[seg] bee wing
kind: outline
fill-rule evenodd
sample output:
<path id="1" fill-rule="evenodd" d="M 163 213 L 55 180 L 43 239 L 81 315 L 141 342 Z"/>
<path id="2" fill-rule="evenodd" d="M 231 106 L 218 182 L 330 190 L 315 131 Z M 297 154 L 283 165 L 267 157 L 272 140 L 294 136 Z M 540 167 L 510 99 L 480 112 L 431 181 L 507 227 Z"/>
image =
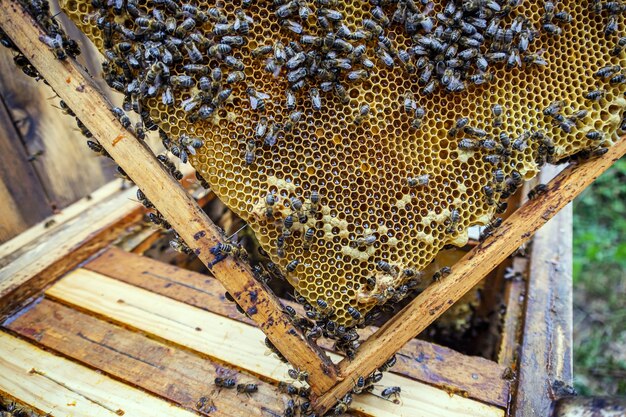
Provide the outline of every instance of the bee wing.
<path id="1" fill-rule="evenodd" d="M 250 96 L 250 103 L 253 110 L 256 110 L 258 106 L 259 101 L 258 101 L 257 97 L 253 96 Z"/>
<path id="2" fill-rule="evenodd" d="M 271 98 L 269 97 L 271 96 L 267 94 L 262 92 L 257 92 L 257 98 L 263 100 Z"/>

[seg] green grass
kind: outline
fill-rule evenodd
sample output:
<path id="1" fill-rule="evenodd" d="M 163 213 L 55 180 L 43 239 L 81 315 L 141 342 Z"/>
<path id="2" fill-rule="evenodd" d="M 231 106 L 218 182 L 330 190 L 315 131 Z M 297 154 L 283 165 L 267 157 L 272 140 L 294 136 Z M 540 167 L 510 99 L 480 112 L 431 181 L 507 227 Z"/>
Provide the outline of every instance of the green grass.
<path id="1" fill-rule="evenodd" d="M 575 385 L 579 393 L 589 395 L 626 395 L 626 159 L 622 158 L 579 197 L 574 203 L 574 261 L 573 268 L 574 290 L 574 363 Z"/>

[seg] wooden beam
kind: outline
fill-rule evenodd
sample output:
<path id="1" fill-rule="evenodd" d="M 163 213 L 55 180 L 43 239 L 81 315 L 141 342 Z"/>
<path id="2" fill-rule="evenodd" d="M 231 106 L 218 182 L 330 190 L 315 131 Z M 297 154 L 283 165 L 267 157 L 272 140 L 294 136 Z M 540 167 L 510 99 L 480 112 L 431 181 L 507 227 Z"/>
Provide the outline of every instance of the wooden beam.
<path id="1" fill-rule="evenodd" d="M 398 353 L 397 362 L 391 372 L 493 405 L 506 408 L 509 398 L 509 382 L 502 378 L 505 368 L 484 358 L 466 356 L 448 348 L 413 338 Z M 125 252 L 116 248 L 110 248 L 84 265 L 84 268 L 204 310 L 250 324 L 250 320 L 237 311 L 233 303 L 225 301 L 221 285 L 212 277 L 183 269 L 148 258 Z M 361 331 L 366 334 L 371 334 L 375 331 L 368 328 Z M 321 344 L 325 348 L 332 349 L 332 344 Z"/>
<path id="2" fill-rule="evenodd" d="M 528 260 L 520 257 L 514 257 L 511 269 L 522 274 L 520 278 L 506 283 L 503 298 L 506 305 L 506 312 L 504 316 L 500 341 L 498 351 L 498 363 L 506 367 L 515 368 L 521 336 L 522 316 L 524 300 L 526 292 L 526 282 L 528 275 Z"/>
<path id="3" fill-rule="evenodd" d="M 127 385 L 123 384 L 92 370 L 46 352 L 26 342 L 0 331 L 0 391 L 18 400 L 31 406 L 42 413 L 54 417 L 114 417 L 118 416 L 149 417 L 159 416 L 178 417 L 192 417 L 198 414 L 182 409 Z"/>
<path id="4" fill-rule="evenodd" d="M 518 210 L 497 229 L 495 233 L 472 250 L 453 267 L 450 275 L 440 281 L 431 285 L 361 346 L 355 359 L 351 361 L 343 361 L 340 365 L 340 372 L 345 378 L 314 402 L 317 413 L 322 414 L 351 389 L 354 379 L 360 375 L 368 375 L 380 366 L 409 340 L 416 336 L 481 280 L 485 276 L 525 242 L 542 226 L 569 203 L 601 174 L 626 153 L 626 140 L 621 139 L 602 156 L 584 163 L 570 165 L 547 185 L 547 191 L 537 198 L 528 202 Z"/>
<path id="5" fill-rule="evenodd" d="M 142 332 L 165 343 L 176 345 L 244 370 L 275 384 L 281 380 L 289 379 L 287 375 L 288 366 L 272 355 L 264 355 L 263 334 L 257 329 L 244 323 L 220 316 L 83 269 L 79 269 L 67 275 L 48 290 L 46 296 L 125 327 Z M 399 407 L 389 401 L 369 395 L 365 396 L 355 396 L 352 407 L 369 417 L 416 416 L 503 416 L 504 410 L 498 407 L 489 406 L 399 375 L 387 374 L 383 380 L 385 385 L 393 385 L 402 387 L 401 397 L 403 406 Z M 332 354 L 333 360 L 338 361 L 340 356 Z M 381 385 L 375 392 L 380 393 Z"/>
<path id="6" fill-rule="evenodd" d="M 200 413 L 214 417 L 233 417 L 262 416 L 267 410 L 281 416 L 288 396 L 278 392 L 276 388 L 250 375 L 243 374 L 184 349 L 178 349 L 166 343 L 162 343 L 138 333 L 109 323 L 49 300 L 45 299 L 3 326 L 32 342 L 53 350 L 122 381 L 135 386 L 192 410 L 196 410 L 198 402 L 203 396 L 211 400 Z M 234 390 L 220 389 L 213 384 L 216 377 L 235 378 L 238 383 L 256 383 L 260 390 L 252 395 L 239 394 Z"/>
<path id="7" fill-rule="evenodd" d="M 557 383 L 571 386 L 573 378 L 572 325 L 573 316 L 572 307 L 572 208 L 569 204 L 563 210 L 536 233 L 533 242 L 528 281 L 519 361 L 516 393 L 512 407 L 516 417 L 532 415 L 549 415 L 555 401 L 559 396 L 552 385 Z M 542 171 L 541 182 L 545 182 L 555 174 L 555 168 Z"/>
<path id="8" fill-rule="evenodd" d="M 125 130 L 111 112 L 109 104 L 86 75 L 72 60 L 62 61 L 55 59 L 48 47 L 39 40 L 41 33 L 33 20 L 22 8 L 16 0 L 1 0 L 0 4 L 5 12 L 0 15 L 0 24 L 5 32 L 48 82 L 54 90 L 76 114 L 107 151 L 142 190 L 149 199 L 205 265 L 210 266 L 214 258 L 209 250 L 223 239 L 221 232 L 209 219 L 197 204 L 169 174 L 147 147 Z M 230 257 L 211 267 L 214 274 L 248 314 L 263 330 L 274 344 L 296 368 L 307 370 L 313 391 L 320 394 L 333 386 L 337 379 L 336 368 L 320 349 L 310 344 L 291 323 L 278 301 L 264 285 L 255 280 L 248 266 Z"/>

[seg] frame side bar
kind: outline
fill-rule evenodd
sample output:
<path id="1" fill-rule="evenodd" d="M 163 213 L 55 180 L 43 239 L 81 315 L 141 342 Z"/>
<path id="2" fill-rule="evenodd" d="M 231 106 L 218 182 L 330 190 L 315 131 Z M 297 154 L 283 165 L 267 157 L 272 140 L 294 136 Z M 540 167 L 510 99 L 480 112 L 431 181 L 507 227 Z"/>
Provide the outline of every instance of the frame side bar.
<path id="1" fill-rule="evenodd" d="M 578 195 L 616 161 L 626 153 L 626 140 L 622 137 L 616 144 L 609 148 L 607 153 L 600 157 L 581 163 L 572 163 L 547 185 L 547 191 L 538 198 L 527 202 L 513 214 L 490 236 L 469 252 L 452 268 L 452 273 L 442 280 L 431 285 L 383 326 L 362 345 L 352 361 L 344 360 L 339 365 L 343 380 L 313 403 L 317 413 L 322 414 L 351 389 L 354 380 L 363 375 L 368 375 L 379 367 L 405 344 L 423 330 L 478 283 L 492 270 L 532 236 L 535 232 Z"/>
<path id="2" fill-rule="evenodd" d="M 147 147 L 122 127 L 110 110 L 110 106 L 94 84 L 70 58 L 64 61 L 57 60 L 47 46 L 38 39 L 42 32 L 32 18 L 16 0 L 0 0 L 3 11 L 0 15 L 0 26 L 58 94 L 76 114 L 107 151 L 143 192 L 205 265 L 209 266 L 214 257 L 208 251 L 222 239 L 221 232 L 187 193 L 166 171 Z M 313 393 L 322 394 L 336 383 L 337 377 L 336 368 L 322 350 L 310 344 L 302 334 L 296 329 L 283 311 L 282 306 L 266 286 L 257 281 L 244 263 L 229 257 L 211 268 L 215 276 L 294 367 L 308 372 Z"/>

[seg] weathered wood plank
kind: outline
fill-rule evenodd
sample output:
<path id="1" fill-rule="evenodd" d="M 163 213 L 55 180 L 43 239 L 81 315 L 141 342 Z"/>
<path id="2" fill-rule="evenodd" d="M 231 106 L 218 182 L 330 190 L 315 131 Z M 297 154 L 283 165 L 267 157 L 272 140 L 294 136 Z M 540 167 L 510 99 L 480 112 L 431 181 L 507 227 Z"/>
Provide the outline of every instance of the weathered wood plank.
<path id="1" fill-rule="evenodd" d="M 512 270 L 521 273 L 520 278 L 516 278 L 511 281 L 506 283 L 503 298 L 506 305 L 506 311 L 503 322 L 501 336 L 498 353 L 498 363 L 507 367 L 516 367 L 516 361 L 519 343 L 521 338 L 522 314 L 526 289 L 527 270 L 528 260 L 521 257 L 514 257 L 512 264 Z"/>
<path id="2" fill-rule="evenodd" d="M 230 257 L 213 266 L 214 257 L 209 250 L 223 239 L 221 232 L 180 185 L 177 181 L 173 179 L 148 148 L 124 129 L 109 109 L 110 105 L 95 87 L 89 77 L 71 60 L 59 61 L 39 39 L 41 33 L 32 19 L 15 0 L 1 0 L 5 12 L 0 17 L 0 24 L 5 32 L 38 70 L 67 104 L 85 124 L 106 150 L 142 190 L 148 198 L 204 264 L 211 268 L 214 274 L 237 301 L 262 328 L 273 343 L 292 364 L 310 373 L 312 390 L 319 395 L 336 383 L 338 377 L 335 367 L 322 351 L 311 345 L 302 334 L 294 327 L 276 299 L 263 284 L 256 281 L 247 265 Z"/>
<path id="3" fill-rule="evenodd" d="M 552 386 L 557 381 L 571 386 L 573 377 L 572 362 L 572 325 L 572 206 L 568 205 L 534 236 L 524 315 L 523 335 L 519 361 L 517 390 L 513 407 L 515 416 L 520 417 L 532 415 L 549 415 L 553 402 L 559 397 Z M 541 182 L 546 182 L 556 174 L 557 170 L 555 168 L 542 171 Z"/>
<path id="4" fill-rule="evenodd" d="M 351 389 L 351 377 L 369 373 L 385 362 L 387 358 L 424 329 L 479 282 L 487 274 L 524 243 L 542 226 L 569 203 L 600 175 L 626 153 L 626 141 L 623 137 L 602 156 L 584 163 L 576 163 L 569 166 L 547 185 L 545 193 L 538 198 L 528 202 L 519 209 L 490 236 L 473 249 L 452 268 L 452 273 L 440 281 L 431 285 L 361 346 L 355 359 L 351 361 L 345 360 L 339 367 L 344 378 L 315 402 L 314 407 L 318 413 L 325 412 L 338 399 Z"/>
<path id="5" fill-rule="evenodd" d="M 237 375 L 236 371 L 221 366 L 193 353 L 164 344 L 132 331 L 116 326 L 49 300 L 45 299 L 31 309 L 4 324 L 4 326 L 22 336 L 89 366 L 100 370 L 118 379 L 135 385 L 147 391 L 188 408 L 195 410 L 200 397 L 211 399 L 213 410 L 208 404 L 203 414 L 214 416 L 267 416 L 265 409 L 280 415 L 288 398 L 273 387 L 249 375 Z M 249 396 L 225 389 L 219 391 L 213 382 L 216 376 L 235 377 L 238 383 L 257 383 L 260 391 Z"/>
<path id="6" fill-rule="evenodd" d="M 253 323 L 237 311 L 233 303 L 226 301 L 223 296 L 224 291 L 220 284 L 212 277 L 189 271 L 148 258 L 128 253 L 116 248 L 110 248 L 83 266 L 84 268 L 196 307 L 240 321 Z M 509 382 L 501 378 L 505 368 L 481 357 L 469 357 L 447 348 L 419 340 L 411 340 L 398 353 L 398 360 L 392 372 L 485 402 L 489 404 L 506 407 L 509 394 Z"/>
<path id="7" fill-rule="evenodd" d="M 11 262 L 0 268 L 0 316 L 5 314 L 27 299 L 39 293 L 47 285 L 89 257 L 98 250 L 110 244 L 128 224 L 141 219 L 142 211 L 138 203 L 131 200 L 135 194 L 135 189 L 121 191 L 117 196 L 87 210 L 49 233 L 28 244 L 28 249 Z"/>
<path id="8" fill-rule="evenodd" d="M 101 316 L 109 320 L 193 350 L 228 363 L 275 382 L 287 378 L 287 366 L 274 357 L 260 354 L 266 350 L 263 341 L 263 334 L 253 327 L 173 300 L 84 269 L 79 269 L 70 273 L 48 290 L 45 294 L 54 299 Z M 356 397 L 354 407 L 369 416 L 417 415 L 442 416 L 503 416 L 503 410 L 452 394 L 402 376 L 390 374 L 384 380 L 385 384 L 402 386 L 403 397 L 414 398 L 416 402 L 429 402 L 429 398 L 442 398 L 429 408 L 429 414 L 423 414 L 423 409 L 408 407 L 399 414 L 392 402 L 378 398 L 374 404 Z M 339 355 L 332 355 L 333 360 L 339 360 Z"/>
<path id="9" fill-rule="evenodd" d="M 42 412 L 54 417 L 117 417 L 121 415 L 139 417 L 167 416 L 172 417 L 191 417 L 197 414 L 182 409 L 87 368 L 41 350 L 33 345 L 0 331 L 0 390 Z"/>
<path id="10" fill-rule="evenodd" d="M 92 193 L 86 196 L 69 206 L 51 215 L 40 222 L 0 245 L 0 268 L 5 266 L 30 250 L 30 244 L 36 240 L 42 238 L 44 235 L 49 234 L 60 227 L 65 223 L 78 215 L 110 198 L 114 198 L 124 188 L 122 180 L 118 179 L 108 183 Z"/>
<path id="11" fill-rule="evenodd" d="M 104 184 L 113 177 L 105 174 L 104 165 L 107 161 L 94 155 L 85 144 L 86 140 L 77 128 L 74 119 L 53 106 L 58 106 L 58 99 L 50 88 L 41 82 L 37 82 L 19 71 L 13 62 L 12 52 L 5 48 L 0 51 L 0 89 L 13 120 L 17 122 L 27 153 L 31 155 L 43 151 L 32 163 L 32 167 L 36 170 L 49 198 L 49 202 L 55 208 L 63 208 L 83 197 Z"/>
<path id="12" fill-rule="evenodd" d="M 48 203 L 46 195 L 42 185 L 28 158 L 21 139 L 13 124 L 3 100 L 0 100 L 0 125 L 2 129 L 0 133 L 0 155 L 2 155 L 2 162 L 0 166 L 0 210 L 2 217 L 0 224 L 0 243 L 7 241 L 32 225 L 43 219 L 52 213 L 52 209 Z"/>

